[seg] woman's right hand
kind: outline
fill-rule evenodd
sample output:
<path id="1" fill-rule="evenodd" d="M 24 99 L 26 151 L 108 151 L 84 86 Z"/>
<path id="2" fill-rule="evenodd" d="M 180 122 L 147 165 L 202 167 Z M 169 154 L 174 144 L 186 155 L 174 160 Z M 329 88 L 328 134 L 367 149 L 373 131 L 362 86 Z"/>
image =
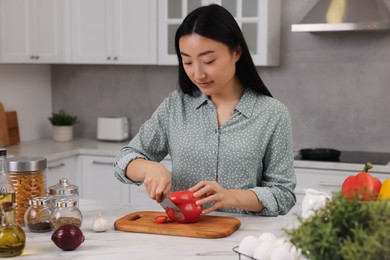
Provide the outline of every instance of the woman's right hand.
<path id="1" fill-rule="evenodd" d="M 134 181 L 143 181 L 145 188 L 151 199 L 155 200 L 160 203 L 163 194 L 168 194 L 171 188 L 172 183 L 171 179 L 171 175 L 169 171 L 160 163 L 143 159 L 136 159 L 129 164 L 127 168 L 127 177 Z"/>

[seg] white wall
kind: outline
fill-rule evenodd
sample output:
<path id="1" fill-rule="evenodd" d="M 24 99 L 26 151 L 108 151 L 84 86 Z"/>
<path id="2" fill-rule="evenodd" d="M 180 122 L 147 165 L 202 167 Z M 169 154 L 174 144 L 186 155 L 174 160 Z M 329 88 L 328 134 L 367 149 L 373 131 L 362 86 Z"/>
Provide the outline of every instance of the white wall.
<path id="1" fill-rule="evenodd" d="M 50 123 L 47 118 L 51 115 L 52 108 L 51 76 L 50 65 L 0 65 L 0 99 L 6 111 L 17 110 L 18 116 L 19 130 L 21 141 L 26 141 L 51 136 L 51 128 Z"/>

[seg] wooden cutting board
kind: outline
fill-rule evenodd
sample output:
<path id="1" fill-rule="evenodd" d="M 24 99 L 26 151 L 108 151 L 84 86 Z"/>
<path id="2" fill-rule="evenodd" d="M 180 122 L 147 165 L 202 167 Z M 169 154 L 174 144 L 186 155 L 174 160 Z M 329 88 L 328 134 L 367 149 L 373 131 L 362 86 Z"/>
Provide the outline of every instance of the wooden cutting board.
<path id="1" fill-rule="evenodd" d="M 5 112 L 6 116 L 7 125 L 8 137 L 8 141 L 9 141 L 8 145 L 12 145 L 20 143 L 20 139 L 18 121 L 17 112 L 15 111 L 7 111 Z"/>
<path id="2" fill-rule="evenodd" d="M 4 108 L 4 107 L 0 101 L 0 148 L 3 144 L 3 146 L 7 146 L 9 145 L 8 128 L 7 124 L 6 115 Z"/>
<path id="3" fill-rule="evenodd" d="M 202 238 L 221 238 L 229 236 L 235 232 L 239 228 L 241 224 L 240 220 L 235 218 L 222 216 L 216 216 L 202 215 L 199 221 L 195 223 L 178 223 L 174 222 L 158 223 L 154 220 L 158 216 L 166 216 L 165 212 L 145 211 L 135 212 L 127 215 L 115 221 L 114 226 L 116 230 L 122 231 L 154 234 L 180 236 Z"/>

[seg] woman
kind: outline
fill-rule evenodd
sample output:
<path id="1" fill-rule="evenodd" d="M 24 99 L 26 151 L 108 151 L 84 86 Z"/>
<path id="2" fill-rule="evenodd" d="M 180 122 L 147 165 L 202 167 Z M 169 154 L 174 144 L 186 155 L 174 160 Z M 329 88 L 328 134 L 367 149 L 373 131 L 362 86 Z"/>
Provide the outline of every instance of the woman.
<path id="1" fill-rule="evenodd" d="M 294 206 L 296 199 L 294 193 L 296 182 L 293 166 L 293 157 L 290 116 L 286 107 L 278 101 L 274 99 L 258 75 L 242 33 L 233 16 L 225 9 L 217 4 L 197 8 L 187 16 L 176 32 L 175 45 L 179 63 L 179 83 L 180 89 L 173 92 L 166 98 L 127 146 L 123 147 L 114 164 L 116 178 L 125 183 L 143 183 L 151 199 L 160 201 L 162 195 L 179 190 L 191 190 L 195 197 L 202 197 L 197 203 L 204 206 L 203 215 L 215 210 L 271 216 L 285 214 Z M 159 162 L 169 154 L 172 160 L 172 173 Z"/>

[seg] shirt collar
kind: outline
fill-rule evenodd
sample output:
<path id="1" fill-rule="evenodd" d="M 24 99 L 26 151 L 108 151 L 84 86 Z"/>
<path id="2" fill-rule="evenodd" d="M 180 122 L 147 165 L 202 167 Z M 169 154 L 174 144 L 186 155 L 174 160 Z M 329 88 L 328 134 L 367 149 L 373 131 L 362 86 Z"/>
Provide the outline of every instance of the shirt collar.
<path id="1" fill-rule="evenodd" d="M 251 116 L 253 112 L 253 109 L 257 99 L 257 94 L 252 89 L 248 88 L 246 88 L 240 100 L 235 109 L 236 110 L 241 113 L 247 118 Z M 196 98 L 195 105 L 195 110 L 202 106 L 202 105 L 206 104 L 209 99 L 207 96 L 202 93 L 199 97 Z"/>
<path id="2" fill-rule="evenodd" d="M 246 117 L 248 118 L 252 115 L 253 111 L 257 98 L 257 93 L 251 89 L 250 88 L 246 88 L 243 95 L 240 100 L 235 109 Z"/>

